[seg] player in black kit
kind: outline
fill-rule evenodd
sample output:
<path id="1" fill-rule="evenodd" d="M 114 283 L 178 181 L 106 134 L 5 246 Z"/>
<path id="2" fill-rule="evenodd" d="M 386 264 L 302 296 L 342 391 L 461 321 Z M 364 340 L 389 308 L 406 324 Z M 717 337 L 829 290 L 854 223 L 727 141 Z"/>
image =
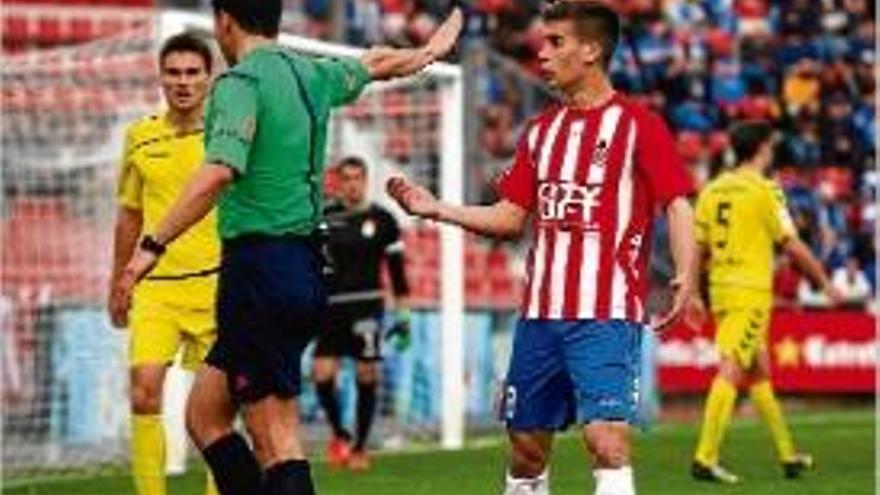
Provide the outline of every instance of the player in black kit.
<path id="1" fill-rule="evenodd" d="M 327 448 L 328 462 L 334 466 L 347 465 L 351 470 L 362 471 L 369 469 L 370 463 L 365 447 L 376 409 L 376 395 L 385 306 L 380 274 L 383 261 L 387 266 L 391 281 L 396 319 L 387 336 L 396 339 L 397 348 L 406 348 L 409 340 L 409 313 L 404 300 L 409 292 L 404 271 L 403 246 L 397 221 L 387 210 L 365 199 L 367 171 L 366 164 L 361 158 L 353 156 L 343 159 L 337 166 L 339 185 L 339 201 L 327 206 L 325 217 L 329 238 L 329 253 L 334 265 L 331 289 L 324 327 L 318 332 L 314 362 L 314 375 L 318 397 L 333 433 Z M 356 359 L 357 378 L 356 424 L 354 436 L 342 426 L 336 381 L 342 356 Z"/>

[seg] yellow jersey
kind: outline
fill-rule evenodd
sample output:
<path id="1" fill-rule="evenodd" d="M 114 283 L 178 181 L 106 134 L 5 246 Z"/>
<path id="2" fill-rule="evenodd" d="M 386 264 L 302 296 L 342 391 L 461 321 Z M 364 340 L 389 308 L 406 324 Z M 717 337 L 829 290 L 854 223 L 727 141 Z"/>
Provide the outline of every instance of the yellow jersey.
<path id="1" fill-rule="evenodd" d="M 774 245 L 797 234 L 786 206 L 785 196 L 779 185 L 750 169 L 740 168 L 725 173 L 709 183 L 699 195 L 696 208 L 696 238 L 709 254 L 707 265 L 710 289 L 714 306 L 717 295 L 746 292 L 759 292 L 769 299 L 772 289 Z"/>
<path id="2" fill-rule="evenodd" d="M 174 203 L 190 179 L 203 162 L 204 156 L 203 130 L 184 133 L 178 132 L 167 119 L 167 114 L 157 114 L 143 118 L 130 125 L 126 132 L 118 190 L 119 205 L 142 211 L 144 232 L 152 232 Z M 218 236 L 216 211 L 212 210 L 207 216 L 169 245 L 155 268 L 138 288 L 141 297 L 149 295 L 181 306 L 212 307 L 214 298 L 217 270 L 220 258 L 220 245 Z"/>

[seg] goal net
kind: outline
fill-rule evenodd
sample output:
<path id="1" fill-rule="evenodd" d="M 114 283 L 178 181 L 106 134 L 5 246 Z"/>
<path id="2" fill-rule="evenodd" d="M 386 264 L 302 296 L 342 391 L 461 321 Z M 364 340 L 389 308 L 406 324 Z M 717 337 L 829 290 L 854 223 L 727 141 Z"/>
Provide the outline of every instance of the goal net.
<path id="1" fill-rule="evenodd" d="M 127 466 L 129 430 L 128 379 L 126 360 L 127 332 L 111 329 L 104 310 L 115 212 L 114 192 L 124 129 L 132 120 L 161 108 L 156 59 L 161 40 L 187 29 L 210 33 L 211 17 L 179 12 L 164 12 L 144 17 L 122 33 L 77 46 L 7 56 L 2 67 L 2 191 L 0 197 L 2 264 L 0 268 L 0 336 L 2 393 L 3 481 L 15 485 L 37 478 L 86 475 Z M 486 387 L 467 391 L 465 368 L 480 347 L 465 345 L 464 276 L 464 238 L 459 231 L 411 221 L 397 211 L 406 231 L 408 276 L 414 295 L 413 346 L 405 353 L 390 353 L 384 361 L 378 421 L 372 441 L 380 445 L 401 438 L 427 439 L 450 449 L 462 445 L 468 407 L 484 418 L 493 394 Z M 453 202 L 462 200 L 463 119 L 462 73 L 456 66 L 436 64 L 420 75 L 403 81 L 373 85 L 356 104 L 336 112 L 331 123 L 330 164 L 347 154 L 359 154 L 369 163 L 371 197 L 387 205 L 382 190 L 387 176 L 406 174 Z M 302 401 L 308 441 L 316 446 L 328 434 L 311 388 L 307 383 Z M 325 56 L 355 55 L 358 50 L 284 35 L 281 41 L 305 52 Z M 343 407 L 349 420 L 353 415 L 353 378 L 341 380 Z M 165 405 L 165 417 L 179 417 L 185 392 L 173 393 Z M 310 379 L 308 356 L 304 363 L 304 380 Z"/>

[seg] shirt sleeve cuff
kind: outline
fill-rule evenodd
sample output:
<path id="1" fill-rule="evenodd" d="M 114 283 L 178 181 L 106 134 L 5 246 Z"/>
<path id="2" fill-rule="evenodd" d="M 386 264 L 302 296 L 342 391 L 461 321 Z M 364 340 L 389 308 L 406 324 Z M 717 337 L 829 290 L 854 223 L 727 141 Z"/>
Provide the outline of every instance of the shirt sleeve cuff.
<path id="1" fill-rule="evenodd" d="M 243 153 L 230 150 L 219 150 L 213 151 L 209 150 L 206 154 L 205 162 L 215 164 L 226 166 L 232 169 L 236 172 L 236 175 L 242 175 L 245 173 L 246 163 L 246 157 Z"/>
<path id="2" fill-rule="evenodd" d="M 533 202 L 527 195 L 517 191 L 515 188 L 505 185 L 505 183 L 500 183 L 497 189 L 500 197 L 505 200 L 509 201 L 521 207 L 526 210 L 531 210 L 533 206 Z"/>

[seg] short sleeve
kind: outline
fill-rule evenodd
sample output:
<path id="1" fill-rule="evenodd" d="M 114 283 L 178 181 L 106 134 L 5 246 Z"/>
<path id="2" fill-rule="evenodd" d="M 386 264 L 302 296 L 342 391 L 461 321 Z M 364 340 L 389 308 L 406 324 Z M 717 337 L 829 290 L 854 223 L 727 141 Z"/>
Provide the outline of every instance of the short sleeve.
<path id="1" fill-rule="evenodd" d="M 708 193 L 704 192 L 698 196 L 695 211 L 695 238 L 698 243 L 703 245 L 708 244 L 709 240 L 711 224 L 711 206 Z"/>
<path id="2" fill-rule="evenodd" d="M 795 237 L 797 235 L 794 223 L 787 208 L 787 204 L 784 192 L 779 186 L 774 184 L 768 190 L 768 196 L 769 206 L 766 210 L 768 215 L 767 222 L 773 241 L 779 243 L 786 239 Z"/>
<path id="3" fill-rule="evenodd" d="M 130 129 L 126 132 L 121 160 L 117 191 L 117 198 L 120 205 L 127 208 L 140 210 L 142 207 L 142 198 L 143 180 L 139 171 L 134 162 L 132 155 L 134 138 Z"/>
<path id="4" fill-rule="evenodd" d="M 365 87 L 371 80 L 368 70 L 360 60 L 353 58 L 344 57 L 331 59 L 316 59 L 316 68 L 322 82 L 322 86 L 327 92 L 331 106 L 340 106 L 351 102 L 358 98 Z"/>
<path id="5" fill-rule="evenodd" d="M 528 133 L 524 132 L 518 142 L 514 160 L 510 167 L 502 173 L 497 183 L 497 190 L 500 197 L 516 204 L 525 209 L 530 211 L 534 208 L 536 199 L 536 173 L 529 145 Z"/>
<path id="6" fill-rule="evenodd" d="M 664 206 L 677 197 L 692 195 L 694 191 L 693 182 L 678 153 L 674 138 L 666 125 L 658 115 L 647 112 L 640 121 L 637 129 L 636 156 L 637 165 L 647 179 L 650 188 L 658 202 Z"/>
<path id="7" fill-rule="evenodd" d="M 246 174 L 248 157 L 257 127 L 257 97 L 255 84 L 247 78 L 233 74 L 229 74 L 219 79 L 215 84 L 206 115 L 205 159 L 207 163 L 222 164 L 230 167 L 240 174 Z"/>

